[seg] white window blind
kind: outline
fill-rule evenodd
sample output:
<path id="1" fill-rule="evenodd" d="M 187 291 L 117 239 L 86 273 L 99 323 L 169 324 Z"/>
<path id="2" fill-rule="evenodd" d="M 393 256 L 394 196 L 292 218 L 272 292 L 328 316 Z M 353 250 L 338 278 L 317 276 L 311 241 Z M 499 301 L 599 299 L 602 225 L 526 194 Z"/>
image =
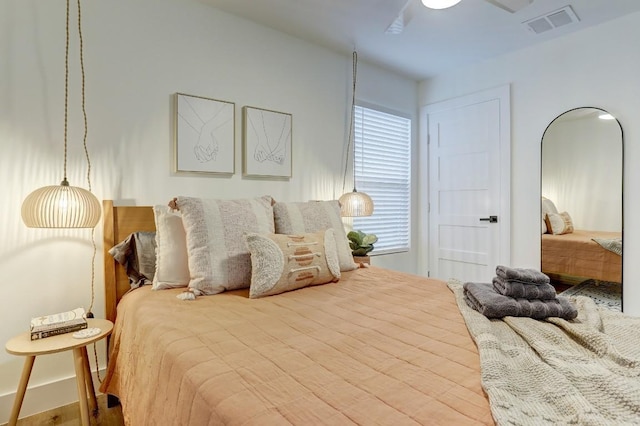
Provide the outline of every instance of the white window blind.
<path id="1" fill-rule="evenodd" d="M 373 254 L 408 251 L 410 246 L 410 206 L 411 146 L 411 120 L 404 117 L 356 105 L 354 127 L 354 167 L 357 190 L 368 193 L 374 203 L 374 214 L 368 217 L 354 217 L 353 222 L 354 229 L 376 234 L 378 239 Z"/>

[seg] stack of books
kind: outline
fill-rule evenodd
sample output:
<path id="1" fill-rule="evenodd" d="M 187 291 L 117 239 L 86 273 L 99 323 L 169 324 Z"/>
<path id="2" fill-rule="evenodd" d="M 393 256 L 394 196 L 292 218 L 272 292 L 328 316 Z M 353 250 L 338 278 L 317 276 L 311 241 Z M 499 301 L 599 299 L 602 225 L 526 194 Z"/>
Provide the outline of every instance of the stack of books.
<path id="1" fill-rule="evenodd" d="M 82 307 L 70 311 L 49 315 L 47 315 L 31 319 L 30 327 L 31 335 L 31 340 L 36 340 L 61 334 L 74 332 L 88 327 L 85 311 Z"/>

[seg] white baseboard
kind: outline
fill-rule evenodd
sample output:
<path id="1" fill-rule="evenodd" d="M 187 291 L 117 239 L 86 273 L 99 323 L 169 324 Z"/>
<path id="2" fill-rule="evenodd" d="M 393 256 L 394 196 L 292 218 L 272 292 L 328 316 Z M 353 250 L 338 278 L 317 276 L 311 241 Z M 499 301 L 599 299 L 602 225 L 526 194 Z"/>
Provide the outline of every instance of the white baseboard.
<path id="1" fill-rule="evenodd" d="M 78 395 L 75 376 L 71 376 L 57 381 L 39 385 L 32 386 L 28 386 L 19 416 L 21 418 L 46 411 L 78 401 Z M 15 398 L 16 392 L 0 395 L 0 425 L 8 422 Z M 98 394 L 99 383 L 96 372 L 93 372 L 93 381 L 96 392 Z M 101 370 L 101 377 L 104 378 L 105 374 L 105 370 Z"/>

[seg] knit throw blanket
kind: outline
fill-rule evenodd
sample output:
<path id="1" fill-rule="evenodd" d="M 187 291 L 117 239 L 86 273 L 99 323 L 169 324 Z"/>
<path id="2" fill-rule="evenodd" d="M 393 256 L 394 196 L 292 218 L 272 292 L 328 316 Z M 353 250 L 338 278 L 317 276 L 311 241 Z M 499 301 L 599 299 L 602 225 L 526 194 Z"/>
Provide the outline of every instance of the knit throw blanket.
<path id="1" fill-rule="evenodd" d="M 622 256 L 622 238 L 612 239 L 591 238 L 592 240 L 600 245 L 607 250 L 619 255 Z"/>
<path id="2" fill-rule="evenodd" d="M 598 308 L 591 299 L 580 296 L 572 299 L 578 310 L 578 318 L 568 321 L 558 318 L 549 318 L 543 321 L 520 317 L 509 317 L 491 320 L 469 307 L 463 299 L 463 286 L 459 280 L 449 280 L 448 285 L 453 292 L 470 333 L 478 348 L 480 356 L 482 384 L 488 396 L 493 416 L 498 425 L 640 425 L 640 318 L 628 316 L 605 308 Z"/>

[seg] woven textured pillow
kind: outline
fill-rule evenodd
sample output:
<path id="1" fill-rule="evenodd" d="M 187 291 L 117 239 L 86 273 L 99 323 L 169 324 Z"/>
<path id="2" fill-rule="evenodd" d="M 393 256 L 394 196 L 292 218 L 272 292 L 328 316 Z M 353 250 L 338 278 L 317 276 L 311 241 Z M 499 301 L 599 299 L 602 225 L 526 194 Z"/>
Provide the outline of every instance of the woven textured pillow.
<path id="1" fill-rule="evenodd" d="M 314 285 L 336 282 L 340 279 L 340 270 L 333 228 L 321 232 L 292 235 L 278 234 L 265 234 L 248 233 L 245 238 L 251 254 L 252 271 L 250 291 L 250 298 L 256 298 L 278 294 Z"/>
<path id="2" fill-rule="evenodd" d="M 273 206 L 275 222 L 276 233 L 281 234 L 296 234 L 322 231 L 328 229 L 334 229 L 337 249 L 340 266 L 340 271 L 348 271 L 356 269 L 358 266 L 353 260 L 353 258 L 342 220 L 340 216 L 340 207 L 337 200 L 330 201 L 290 202 L 278 202 Z"/>
<path id="3" fill-rule="evenodd" d="M 243 237 L 245 233 L 274 233 L 272 199 L 269 195 L 259 198 L 231 200 L 222 200 L 181 197 L 177 197 L 177 205 L 181 213 L 186 236 L 190 276 L 189 289 L 196 294 L 216 294 L 224 291 L 249 287 L 251 279 L 251 261 L 249 252 Z"/>
<path id="4" fill-rule="evenodd" d="M 188 265 L 188 255 L 186 241 L 186 237 L 181 215 L 173 211 L 167 206 L 158 205 L 153 207 L 156 230 L 156 252 L 155 273 L 152 288 L 156 290 L 184 287 L 188 286 L 190 279 L 190 275 Z"/>

